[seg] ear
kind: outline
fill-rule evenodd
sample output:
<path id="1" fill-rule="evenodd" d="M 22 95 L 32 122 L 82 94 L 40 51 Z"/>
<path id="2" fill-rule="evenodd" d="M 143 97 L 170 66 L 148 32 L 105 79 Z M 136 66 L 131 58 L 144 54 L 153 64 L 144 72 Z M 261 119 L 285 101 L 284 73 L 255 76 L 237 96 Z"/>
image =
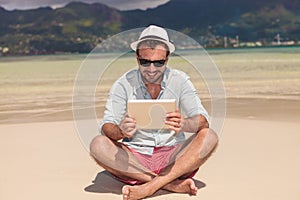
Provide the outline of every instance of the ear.
<path id="1" fill-rule="evenodd" d="M 166 57 L 166 62 L 168 62 L 170 54 Z"/>
<path id="2" fill-rule="evenodd" d="M 139 56 L 137 52 L 136 55 L 136 59 L 138 66 L 140 65 L 139 60 Z"/>

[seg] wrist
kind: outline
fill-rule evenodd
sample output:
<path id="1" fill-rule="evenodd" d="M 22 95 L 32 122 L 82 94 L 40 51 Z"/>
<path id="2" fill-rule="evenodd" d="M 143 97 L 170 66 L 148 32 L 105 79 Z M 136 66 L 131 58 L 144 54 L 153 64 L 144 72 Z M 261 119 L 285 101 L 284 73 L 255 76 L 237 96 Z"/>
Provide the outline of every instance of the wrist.
<path id="1" fill-rule="evenodd" d="M 119 131 L 122 138 L 125 138 L 126 136 L 126 134 L 122 129 L 118 128 L 121 130 Z"/>

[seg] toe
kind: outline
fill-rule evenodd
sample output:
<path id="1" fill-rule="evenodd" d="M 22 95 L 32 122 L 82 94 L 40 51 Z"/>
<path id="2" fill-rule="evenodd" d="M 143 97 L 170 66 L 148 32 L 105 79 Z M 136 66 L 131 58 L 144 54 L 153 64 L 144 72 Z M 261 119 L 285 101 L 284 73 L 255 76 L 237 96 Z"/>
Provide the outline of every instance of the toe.
<path id="1" fill-rule="evenodd" d="M 128 186 L 126 184 L 124 187 L 123 185 L 122 192 L 123 196 L 123 200 L 128 200 L 129 198 L 129 193 L 130 191 Z"/>

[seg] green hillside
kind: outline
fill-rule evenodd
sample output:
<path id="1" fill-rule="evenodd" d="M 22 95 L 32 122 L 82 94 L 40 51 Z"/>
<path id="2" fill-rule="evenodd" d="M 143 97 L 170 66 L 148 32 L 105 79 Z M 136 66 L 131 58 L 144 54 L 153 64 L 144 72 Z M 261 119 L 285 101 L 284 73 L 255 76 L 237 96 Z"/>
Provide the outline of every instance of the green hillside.
<path id="1" fill-rule="evenodd" d="M 192 37 L 205 47 L 237 47 L 246 45 L 299 45 L 300 37 L 300 2 L 296 0 L 282 1 L 284 0 L 271 0 L 267 1 L 249 0 L 173 0 L 154 9 L 143 10 L 122 11 L 97 3 L 93 4 L 89 4 L 78 2 L 72 2 L 62 8 L 53 9 L 49 7 L 23 11 L 20 10 L 8 11 L 0 7 L 0 53 L 5 54 L 17 54 L 21 55 L 28 54 L 47 54 L 67 52 L 72 53 L 76 52 L 81 53 L 89 52 L 100 42 L 110 36 L 132 28 L 144 27 L 150 24 L 156 24 L 182 32 Z"/>

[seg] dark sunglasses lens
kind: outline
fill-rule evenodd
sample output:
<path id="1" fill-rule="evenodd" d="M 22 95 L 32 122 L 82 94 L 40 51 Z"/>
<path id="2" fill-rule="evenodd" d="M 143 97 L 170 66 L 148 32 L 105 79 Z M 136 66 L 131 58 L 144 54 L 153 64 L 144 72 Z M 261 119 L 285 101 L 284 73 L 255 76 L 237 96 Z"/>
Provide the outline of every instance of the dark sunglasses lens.
<path id="1" fill-rule="evenodd" d="M 165 60 L 157 60 L 159 61 L 155 61 L 153 62 L 155 67 L 161 67 L 165 64 Z"/>
<path id="2" fill-rule="evenodd" d="M 162 67 L 165 63 L 166 60 L 160 60 L 152 61 L 144 59 L 139 59 L 140 65 L 144 66 L 145 67 L 151 66 L 149 65 L 152 63 L 153 63 L 155 67 Z"/>
<path id="3" fill-rule="evenodd" d="M 139 61 L 141 65 L 146 67 L 149 66 L 150 66 L 151 62 L 151 61 L 144 59 L 139 59 Z"/>

